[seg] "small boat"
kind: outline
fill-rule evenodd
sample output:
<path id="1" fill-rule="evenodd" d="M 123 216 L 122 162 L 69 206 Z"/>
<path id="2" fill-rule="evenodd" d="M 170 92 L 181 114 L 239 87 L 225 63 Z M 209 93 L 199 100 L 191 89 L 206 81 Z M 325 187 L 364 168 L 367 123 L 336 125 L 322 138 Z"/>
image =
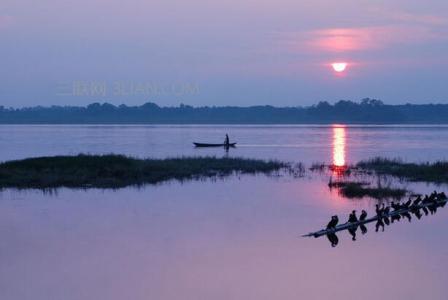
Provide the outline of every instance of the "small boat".
<path id="1" fill-rule="evenodd" d="M 229 147 L 235 147 L 236 145 L 236 143 L 232 143 L 226 144 L 223 143 L 219 144 L 201 143 L 198 143 L 194 142 L 193 144 L 197 147 Z"/>

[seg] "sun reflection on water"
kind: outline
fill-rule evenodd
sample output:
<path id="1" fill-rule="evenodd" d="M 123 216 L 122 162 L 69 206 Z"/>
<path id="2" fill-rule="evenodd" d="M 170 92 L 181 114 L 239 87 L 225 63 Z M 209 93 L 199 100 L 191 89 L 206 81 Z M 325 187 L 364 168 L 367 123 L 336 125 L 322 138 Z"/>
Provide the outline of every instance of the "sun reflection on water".
<path id="1" fill-rule="evenodd" d="M 333 125 L 333 169 L 335 173 L 339 173 L 345 170 L 346 166 L 346 127 L 343 125 Z"/>

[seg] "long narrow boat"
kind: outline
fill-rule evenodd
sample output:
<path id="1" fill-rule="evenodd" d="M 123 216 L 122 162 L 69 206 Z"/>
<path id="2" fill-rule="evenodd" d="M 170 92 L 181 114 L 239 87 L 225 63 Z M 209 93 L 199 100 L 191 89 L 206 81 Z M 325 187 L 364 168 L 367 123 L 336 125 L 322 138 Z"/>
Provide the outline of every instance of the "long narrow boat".
<path id="1" fill-rule="evenodd" d="M 219 144 L 201 143 L 198 143 L 194 142 L 193 144 L 197 147 L 235 147 L 236 145 L 236 143 L 232 143 L 226 144 L 223 143 Z"/>
<path id="2" fill-rule="evenodd" d="M 365 221 L 360 221 L 352 223 L 347 222 L 339 225 L 334 228 L 328 229 L 323 229 L 319 231 L 313 232 L 303 235 L 303 237 L 314 237 L 316 238 L 325 235 L 334 233 L 351 228 L 357 227 L 358 226 L 376 221 L 380 218 L 377 214 L 376 216 L 363 220 Z M 418 210 L 427 207 L 434 206 L 441 206 L 447 203 L 448 199 L 443 199 L 435 202 L 422 204 L 419 205 L 392 211 L 389 213 L 381 216 L 381 218 L 387 217 L 391 217 L 402 214 L 411 212 L 414 210 Z"/>

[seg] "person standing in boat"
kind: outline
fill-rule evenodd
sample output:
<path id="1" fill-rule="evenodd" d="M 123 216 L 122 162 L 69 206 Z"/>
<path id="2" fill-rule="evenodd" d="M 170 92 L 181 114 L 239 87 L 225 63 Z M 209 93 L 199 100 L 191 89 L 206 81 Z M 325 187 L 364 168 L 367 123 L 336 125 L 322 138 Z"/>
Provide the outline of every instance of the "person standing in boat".
<path id="1" fill-rule="evenodd" d="M 227 133 L 225 139 L 224 144 L 225 146 L 229 146 L 230 143 L 228 134 Z"/>

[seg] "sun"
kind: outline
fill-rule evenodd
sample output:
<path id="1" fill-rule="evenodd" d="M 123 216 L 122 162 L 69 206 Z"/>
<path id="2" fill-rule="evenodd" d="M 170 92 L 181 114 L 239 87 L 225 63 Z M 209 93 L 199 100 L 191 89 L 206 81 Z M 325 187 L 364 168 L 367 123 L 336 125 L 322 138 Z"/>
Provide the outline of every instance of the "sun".
<path id="1" fill-rule="evenodd" d="M 348 65 L 348 63 L 344 62 L 335 62 L 331 64 L 331 65 L 335 72 L 336 72 L 340 73 L 345 71 Z"/>

